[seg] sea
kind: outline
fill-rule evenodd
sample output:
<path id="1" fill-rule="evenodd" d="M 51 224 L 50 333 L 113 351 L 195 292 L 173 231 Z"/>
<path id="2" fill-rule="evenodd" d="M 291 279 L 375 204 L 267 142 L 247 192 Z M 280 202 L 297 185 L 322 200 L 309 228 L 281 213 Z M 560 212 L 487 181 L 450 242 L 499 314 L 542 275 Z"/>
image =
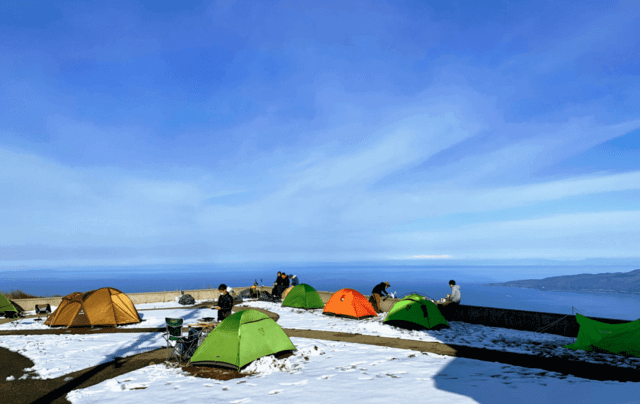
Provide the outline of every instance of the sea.
<path id="1" fill-rule="evenodd" d="M 301 283 L 309 284 L 319 291 L 336 291 L 342 288 L 352 288 L 368 295 L 376 284 L 387 280 L 391 285 L 387 292 L 394 292 L 399 296 L 414 292 L 438 299 L 450 293 L 448 283 L 452 278 L 459 285 L 463 304 L 501 308 L 555 313 L 571 315 L 577 312 L 587 316 L 627 320 L 640 319 L 640 295 L 624 294 L 551 291 L 511 287 L 487 286 L 488 283 L 527 279 L 540 279 L 551 276 L 585 273 L 628 272 L 637 268 L 630 266 L 591 266 L 587 267 L 571 266 L 443 266 L 324 263 L 318 264 L 208 264 L 172 265 L 81 267 L 46 269 L 0 269 L 0 291 L 19 290 L 37 296 L 62 296 L 75 292 L 83 292 L 107 286 L 116 288 L 126 293 L 217 288 L 222 282 L 232 287 L 246 287 L 257 281 L 259 285 L 272 286 L 278 271 L 297 275 Z"/>

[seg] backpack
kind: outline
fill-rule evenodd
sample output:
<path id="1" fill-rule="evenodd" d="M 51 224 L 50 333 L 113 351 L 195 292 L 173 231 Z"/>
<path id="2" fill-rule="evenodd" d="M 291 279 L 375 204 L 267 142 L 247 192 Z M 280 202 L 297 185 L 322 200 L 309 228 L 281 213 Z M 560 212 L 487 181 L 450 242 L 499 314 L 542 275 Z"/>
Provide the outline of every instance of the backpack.
<path id="1" fill-rule="evenodd" d="M 275 302 L 279 302 L 279 299 L 274 296 L 268 292 L 264 291 L 262 291 L 259 296 L 258 300 L 262 301 Z"/>
<path id="2" fill-rule="evenodd" d="M 184 305 L 194 305 L 195 303 L 195 299 L 189 294 L 185 294 L 181 296 L 178 302 L 179 304 Z"/>

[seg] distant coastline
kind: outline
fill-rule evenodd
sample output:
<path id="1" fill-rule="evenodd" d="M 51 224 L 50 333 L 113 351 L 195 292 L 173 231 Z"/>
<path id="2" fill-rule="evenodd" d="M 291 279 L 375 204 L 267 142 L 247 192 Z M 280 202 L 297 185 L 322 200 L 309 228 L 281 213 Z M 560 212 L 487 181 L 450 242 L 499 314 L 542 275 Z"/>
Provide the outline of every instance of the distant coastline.
<path id="1" fill-rule="evenodd" d="M 485 286 L 519 287 L 536 289 L 544 291 L 564 291 L 602 293 L 629 294 L 640 294 L 640 268 L 629 272 L 606 273 L 594 274 L 582 274 L 550 277 L 542 279 L 534 279 L 510 281 L 501 283 L 493 283 L 485 284 Z"/>

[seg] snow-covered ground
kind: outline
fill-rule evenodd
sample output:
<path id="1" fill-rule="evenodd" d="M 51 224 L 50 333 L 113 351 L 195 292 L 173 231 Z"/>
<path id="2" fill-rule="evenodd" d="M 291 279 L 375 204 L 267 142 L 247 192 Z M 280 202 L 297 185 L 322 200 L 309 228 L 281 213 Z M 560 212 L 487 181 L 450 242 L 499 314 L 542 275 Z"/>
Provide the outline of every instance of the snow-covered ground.
<path id="1" fill-rule="evenodd" d="M 138 311 L 143 310 L 163 308 L 163 309 L 174 308 L 188 308 L 194 306 L 185 305 L 187 306 L 180 305 L 178 302 L 179 298 L 175 297 L 175 301 L 162 302 L 152 303 L 136 304 L 135 306 Z M 211 300 L 196 300 L 195 305 L 209 301 Z"/>
<path id="2" fill-rule="evenodd" d="M 640 383 L 599 382 L 538 370 L 468 359 L 455 358 L 400 349 L 299 338 L 291 338 L 298 350 L 293 357 L 278 361 L 270 357 L 265 357 L 249 366 L 245 371 L 256 373 L 246 378 L 221 381 L 193 377 L 177 369 L 156 365 L 146 367 L 88 388 L 70 392 L 66 398 L 74 404 L 162 402 L 183 403 L 240 403 L 279 402 L 330 403 L 341 402 L 398 403 L 405 402 L 436 403 L 603 403 L 640 403 Z"/>
<path id="3" fill-rule="evenodd" d="M 161 333 L 109 333 L 91 335 L 81 334 L 59 335 L 28 335 L 6 336 L 0 337 L 0 347 L 19 353 L 33 361 L 35 366 L 24 370 L 34 375 L 31 377 L 45 379 L 54 378 L 103 363 L 112 361 L 117 357 L 126 357 L 160 348 L 167 345 Z"/>
<path id="4" fill-rule="evenodd" d="M 164 318 L 184 318 L 184 325 L 194 322 L 203 317 L 210 317 L 217 318 L 217 310 L 213 310 L 208 308 L 195 309 L 185 308 L 174 308 L 176 309 L 153 310 L 142 310 L 138 312 L 142 317 L 143 321 L 139 323 L 119 326 L 118 328 L 145 328 L 164 327 L 166 323 Z M 51 329 L 51 327 L 44 325 L 44 321 L 36 321 L 35 318 L 25 318 L 13 322 L 0 325 L 0 330 L 24 330 Z"/>
<path id="5" fill-rule="evenodd" d="M 414 340 L 436 342 L 542 356 L 546 357 L 557 356 L 588 362 L 640 369 L 640 358 L 627 358 L 616 355 L 582 351 L 575 351 L 561 346 L 572 343 L 575 339 L 557 335 L 493 327 L 454 321 L 449 322 L 450 328 L 423 331 L 407 330 L 383 324 L 386 312 L 374 318 L 356 320 L 324 315 L 322 309 L 306 310 L 283 307 L 278 303 L 256 301 L 243 303 L 242 306 L 260 308 L 279 314 L 278 324 L 283 328 L 313 330 L 319 330 Z"/>

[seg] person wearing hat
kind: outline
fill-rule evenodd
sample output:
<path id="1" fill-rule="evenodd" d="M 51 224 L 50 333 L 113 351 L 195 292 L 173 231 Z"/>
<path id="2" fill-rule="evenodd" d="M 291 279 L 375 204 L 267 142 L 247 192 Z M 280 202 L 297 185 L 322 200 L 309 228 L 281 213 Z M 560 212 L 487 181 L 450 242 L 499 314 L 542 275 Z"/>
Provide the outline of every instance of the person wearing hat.
<path id="1" fill-rule="evenodd" d="M 291 286 L 297 286 L 299 284 L 299 280 L 297 276 L 298 275 L 291 275 L 291 274 L 287 276 L 290 278 L 290 282 Z"/>
<path id="2" fill-rule="evenodd" d="M 220 293 L 218 301 L 218 306 L 213 308 L 218 310 L 218 322 L 222 321 L 226 318 L 231 315 L 231 311 L 233 304 L 233 300 L 232 296 L 228 293 L 226 284 L 221 284 L 218 289 Z"/>
<path id="3" fill-rule="evenodd" d="M 380 305 L 380 299 L 382 294 L 388 296 L 386 289 L 390 286 L 389 282 L 382 282 L 374 287 L 371 293 L 371 302 L 375 310 L 378 314 L 382 312 Z"/>

